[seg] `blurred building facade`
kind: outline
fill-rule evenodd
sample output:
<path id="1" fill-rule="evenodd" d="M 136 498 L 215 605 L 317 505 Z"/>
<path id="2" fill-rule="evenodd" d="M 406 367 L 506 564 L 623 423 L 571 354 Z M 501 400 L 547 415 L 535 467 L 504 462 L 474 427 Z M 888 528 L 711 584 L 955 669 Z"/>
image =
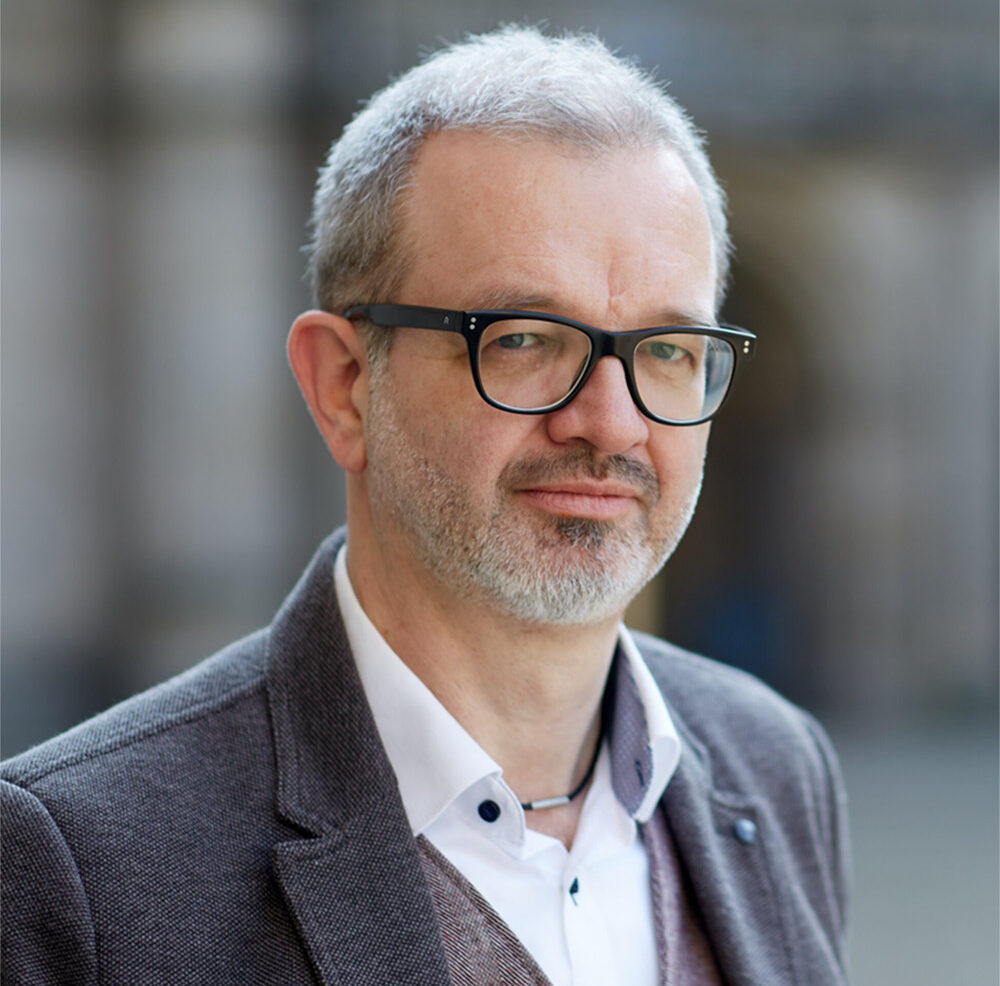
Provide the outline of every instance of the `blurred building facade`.
<path id="1" fill-rule="evenodd" d="M 702 504 L 678 554 L 631 609 L 633 622 L 755 672 L 825 716 L 868 723 L 844 745 L 854 759 L 862 858 L 874 866 L 897 846 L 901 874 L 918 854 L 939 856 L 938 816 L 915 815 L 912 786 L 884 805 L 882 769 L 930 791 L 947 775 L 952 799 L 979 805 L 953 874 L 967 874 L 962 912 L 939 887 L 935 937 L 950 916 L 959 953 L 974 972 L 949 981 L 974 982 L 997 901 L 980 876 L 997 868 L 968 847 L 990 845 L 996 776 L 984 783 L 980 768 L 996 759 L 980 727 L 969 749 L 924 776 L 929 720 L 994 712 L 997 686 L 997 8 L 986 0 L 842 0 L 688 0 L 608 4 L 370 0 L 361 6 L 306 0 L 9 0 L 2 9 L 2 569 L 2 753 L 8 755 L 181 668 L 268 621 L 320 537 L 344 518 L 342 482 L 309 420 L 283 356 L 288 324 L 309 302 L 301 254 L 315 168 L 360 101 L 436 43 L 504 21 L 547 18 L 553 29 L 591 29 L 671 82 L 671 90 L 709 134 L 712 157 L 729 192 L 737 259 L 726 319 L 758 331 L 760 346 L 713 431 Z M 871 982 L 936 982 L 932 954 L 911 949 L 910 974 L 894 980 L 878 914 L 886 880 L 871 872 L 860 930 Z M 910 717 L 923 746 L 863 745 L 877 722 Z M 907 841 L 890 838 L 895 808 L 930 821 Z"/>
<path id="2" fill-rule="evenodd" d="M 509 19 L 548 16 L 553 28 L 591 28 L 660 73 L 708 133 L 715 161 L 730 194 L 738 258 L 727 316 L 760 332 L 761 347 L 715 430 L 701 510 L 676 559 L 633 609 L 636 622 L 753 670 L 811 705 L 886 710 L 990 701 L 996 684 L 996 319 L 997 209 L 995 9 L 979 0 L 895 4 L 756 2 L 594 5 L 453 4 L 228 2 L 12 0 L 3 10 L 3 566 L 4 742 L 8 753 L 182 666 L 267 619 L 320 534 L 344 516 L 341 484 L 304 412 L 282 354 L 285 328 L 308 301 L 300 254 L 312 180 L 327 145 L 364 97 L 438 41 Z"/>

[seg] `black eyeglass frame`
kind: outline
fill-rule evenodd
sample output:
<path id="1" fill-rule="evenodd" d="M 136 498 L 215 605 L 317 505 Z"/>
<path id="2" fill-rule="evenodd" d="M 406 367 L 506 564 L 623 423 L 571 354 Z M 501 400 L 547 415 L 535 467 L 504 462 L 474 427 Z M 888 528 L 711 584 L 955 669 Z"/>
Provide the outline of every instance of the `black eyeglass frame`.
<path id="1" fill-rule="evenodd" d="M 620 332 L 610 332 L 558 315 L 521 310 L 450 310 L 427 307 L 390 304 L 354 305 L 342 313 L 346 319 L 363 318 L 379 327 L 401 327 L 453 332 L 463 335 L 466 341 L 473 378 L 477 391 L 487 404 L 510 413 L 535 415 L 554 412 L 569 404 L 583 388 L 600 359 L 606 356 L 614 356 L 622 362 L 629 392 L 635 404 L 644 415 L 655 422 L 682 427 L 701 424 L 711 419 L 724 404 L 732 388 L 740 358 L 750 359 L 755 351 L 756 335 L 740 327 L 723 324 L 715 326 L 687 325 L 663 326 Z M 525 409 L 509 406 L 490 397 L 486 392 L 481 379 L 479 364 L 479 341 L 486 329 L 496 321 L 523 318 L 569 326 L 587 335 L 591 344 L 590 356 L 568 394 L 554 403 L 538 408 Z M 652 413 L 640 397 L 634 375 L 634 351 L 647 337 L 670 334 L 694 334 L 720 339 L 730 344 L 734 354 L 734 365 L 726 390 L 715 409 L 709 414 L 690 421 L 673 420 Z"/>

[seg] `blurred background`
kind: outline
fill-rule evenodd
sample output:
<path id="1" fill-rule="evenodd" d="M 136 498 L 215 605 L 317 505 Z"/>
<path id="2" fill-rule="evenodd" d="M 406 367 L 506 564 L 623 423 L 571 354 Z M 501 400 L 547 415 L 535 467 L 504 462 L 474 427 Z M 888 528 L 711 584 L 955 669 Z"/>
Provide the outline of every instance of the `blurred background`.
<path id="1" fill-rule="evenodd" d="M 269 620 L 321 537 L 344 517 L 342 481 L 312 426 L 283 357 L 288 324 L 309 302 L 300 250 L 316 167 L 361 100 L 441 42 L 512 19 L 594 31 L 671 82 L 671 92 L 709 133 L 712 158 L 728 191 L 738 253 L 726 319 L 759 332 L 760 345 L 714 429 L 702 504 L 684 544 L 632 610 L 632 622 L 758 674 L 821 717 L 839 746 L 851 798 L 855 859 L 852 958 L 857 985 L 997 983 L 997 274 L 998 256 L 997 7 L 991 0 L 621 0 L 615 3 L 502 0 L 369 0 L 355 4 L 301 0 L 7 0 L 2 9 L 2 752 L 8 756 L 194 661 Z"/>

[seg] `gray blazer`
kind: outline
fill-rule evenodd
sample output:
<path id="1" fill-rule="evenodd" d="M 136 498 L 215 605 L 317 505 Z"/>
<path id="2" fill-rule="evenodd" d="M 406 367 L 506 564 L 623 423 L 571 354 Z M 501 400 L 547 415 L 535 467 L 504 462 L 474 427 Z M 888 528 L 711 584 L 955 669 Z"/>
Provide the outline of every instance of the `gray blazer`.
<path id="1" fill-rule="evenodd" d="M 333 558 L 345 535 L 340 531 L 325 542 L 269 628 L 244 639 L 187 672 L 8 762 L 3 767 L 3 980 L 8 986 L 58 984 L 406 984 L 447 984 L 447 971 L 433 908 L 396 785 L 353 663 L 332 584 Z M 665 794 L 664 808 L 725 981 L 733 986 L 844 984 L 845 860 L 844 800 L 833 753 L 817 723 L 751 677 L 637 634 L 684 742 L 682 761 Z"/>

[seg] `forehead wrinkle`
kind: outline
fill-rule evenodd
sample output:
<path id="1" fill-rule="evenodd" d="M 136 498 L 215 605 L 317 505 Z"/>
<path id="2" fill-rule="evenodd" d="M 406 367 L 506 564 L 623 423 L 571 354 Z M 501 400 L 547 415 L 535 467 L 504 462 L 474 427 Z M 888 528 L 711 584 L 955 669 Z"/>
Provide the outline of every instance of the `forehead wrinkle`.
<path id="1" fill-rule="evenodd" d="M 679 298 L 680 304 L 671 304 L 670 277 L 645 268 L 638 279 L 634 268 L 630 269 L 631 256 L 617 255 L 609 260 L 606 275 L 608 324 L 603 326 L 613 331 L 627 331 L 633 329 L 677 325 L 712 325 L 715 320 L 711 310 L 702 311 L 697 303 L 693 308 Z M 638 317 L 641 324 L 636 324 L 634 307 L 638 298 L 653 301 L 654 307 L 641 309 Z"/>

